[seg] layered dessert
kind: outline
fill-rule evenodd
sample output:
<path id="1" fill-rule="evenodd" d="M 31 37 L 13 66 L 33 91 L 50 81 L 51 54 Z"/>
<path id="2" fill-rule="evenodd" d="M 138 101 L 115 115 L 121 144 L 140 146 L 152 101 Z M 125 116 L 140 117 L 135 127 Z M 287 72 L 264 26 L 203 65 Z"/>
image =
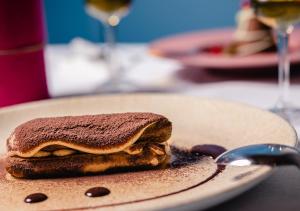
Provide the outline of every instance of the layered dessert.
<path id="1" fill-rule="evenodd" d="M 13 176 L 19 178 L 39 178 L 50 177 L 73 176 L 104 172 L 111 169 L 126 168 L 133 168 L 145 166 L 158 166 L 167 162 L 169 157 L 169 146 L 168 141 L 171 135 L 172 125 L 168 119 L 161 115 L 150 113 L 119 113 L 117 114 L 109 114 L 78 116 L 73 116 L 46 118 L 39 118 L 23 123 L 16 128 L 7 140 L 7 149 L 6 170 Z"/>
<path id="2" fill-rule="evenodd" d="M 272 32 L 272 29 L 268 26 L 259 21 L 255 14 L 254 10 L 250 6 L 249 1 L 245 1 L 242 6 L 236 17 L 237 21 L 237 28 L 234 34 L 233 41 L 222 50 L 226 54 L 237 56 L 245 56 L 262 52 L 271 52 L 276 51 L 276 46 Z"/>

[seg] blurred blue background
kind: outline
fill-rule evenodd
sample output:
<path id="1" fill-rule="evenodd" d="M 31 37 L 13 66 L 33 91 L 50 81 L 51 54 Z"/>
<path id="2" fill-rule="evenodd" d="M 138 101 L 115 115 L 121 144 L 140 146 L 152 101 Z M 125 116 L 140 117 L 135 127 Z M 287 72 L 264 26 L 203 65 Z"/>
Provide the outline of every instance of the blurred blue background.
<path id="1" fill-rule="evenodd" d="M 121 23 L 118 30 L 118 40 L 125 42 L 147 42 L 160 37 L 181 32 L 196 30 L 230 26 L 234 26 L 235 22 L 235 14 L 239 7 L 239 0 L 135 0 L 130 13 Z M 103 41 L 103 29 L 101 24 L 86 14 L 84 8 L 84 0 L 44 0 L 45 6 L 46 16 L 48 31 L 48 39 L 50 43 L 66 43 L 78 36 L 94 41 Z"/>

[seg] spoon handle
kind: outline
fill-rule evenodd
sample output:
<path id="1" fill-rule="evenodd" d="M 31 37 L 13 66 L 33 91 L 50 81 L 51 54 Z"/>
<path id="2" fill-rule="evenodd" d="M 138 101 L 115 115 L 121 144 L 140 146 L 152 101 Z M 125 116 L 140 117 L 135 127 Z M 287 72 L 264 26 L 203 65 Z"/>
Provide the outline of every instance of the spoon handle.
<path id="1" fill-rule="evenodd" d="M 251 156 L 251 158 L 253 161 L 254 159 L 256 164 L 263 164 L 276 165 L 280 166 L 281 165 L 294 165 L 298 167 L 300 170 L 300 154 L 292 153 L 285 153 L 287 154 L 277 155 L 255 155 Z"/>
<path id="2" fill-rule="evenodd" d="M 300 154 L 291 154 L 290 153 L 289 158 L 292 163 L 292 164 L 296 165 L 300 170 Z"/>

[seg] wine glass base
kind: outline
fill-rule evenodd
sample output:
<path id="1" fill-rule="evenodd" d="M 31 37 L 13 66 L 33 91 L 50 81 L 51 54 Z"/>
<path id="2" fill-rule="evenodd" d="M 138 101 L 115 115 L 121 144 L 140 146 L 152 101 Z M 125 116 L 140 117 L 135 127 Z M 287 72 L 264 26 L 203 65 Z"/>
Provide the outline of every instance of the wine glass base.
<path id="1" fill-rule="evenodd" d="M 136 85 L 129 81 L 106 81 L 96 88 L 95 92 L 98 93 L 114 94 L 115 93 L 126 93 L 135 92 L 138 88 Z"/>
<path id="2" fill-rule="evenodd" d="M 296 128 L 299 133 L 300 133 L 300 108 L 296 107 L 288 107 L 284 108 L 276 108 L 270 109 L 270 111 L 278 115 L 287 121 L 293 126 Z"/>
<path id="3" fill-rule="evenodd" d="M 291 124 L 294 128 L 296 132 L 298 137 L 300 136 L 300 108 L 296 107 L 278 108 L 274 107 L 276 108 L 270 109 L 270 111 L 280 116 Z M 295 145 L 295 147 L 299 149 L 300 151 L 300 141 L 298 138 L 297 141 Z"/>
<path id="4" fill-rule="evenodd" d="M 289 117 L 288 113 L 289 113 L 287 108 L 274 107 L 274 108 L 269 109 L 269 111 L 278 115 L 284 119 L 288 121 L 289 121 L 290 118 Z"/>
<path id="5" fill-rule="evenodd" d="M 151 93 L 160 92 L 172 92 L 176 91 L 176 88 L 172 87 L 165 87 L 155 86 L 143 85 L 134 83 L 129 80 L 124 80 L 116 82 L 108 81 L 103 83 L 95 89 L 94 93 L 105 94 L 109 94 L 128 93 L 142 93 L 153 92 Z"/>

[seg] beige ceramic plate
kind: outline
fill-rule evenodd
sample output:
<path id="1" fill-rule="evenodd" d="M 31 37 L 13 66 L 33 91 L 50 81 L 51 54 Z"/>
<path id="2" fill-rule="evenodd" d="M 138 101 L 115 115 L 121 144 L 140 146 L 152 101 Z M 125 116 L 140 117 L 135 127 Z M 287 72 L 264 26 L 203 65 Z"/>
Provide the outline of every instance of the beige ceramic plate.
<path id="1" fill-rule="evenodd" d="M 25 210 L 84 209 L 88 208 L 108 210 L 134 210 L 179 209 L 203 209 L 221 202 L 234 196 L 250 188 L 265 178 L 271 171 L 271 167 L 246 167 L 240 168 L 228 167 L 221 173 L 213 179 L 201 185 L 206 179 L 216 171 L 216 166 L 211 158 L 207 158 L 197 164 L 176 169 L 156 170 L 76 178 L 33 180 L 17 180 L 7 176 L 3 168 L 3 161 L 0 162 L 0 210 Z M 159 113 L 165 115 L 173 122 L 174 130 L 172 138 L 173 143 L 180 146 L 189 147 L 198 144 L 218 144 L 230 149 L 244 145 L 270 142 L 290 145 L 294 145 L 296 138 L 293 128 L 285 121 L 271 113 L 241 104 L 216 100 L 170 95 L 145 95 L 141 95 L 89 97 L 74 98 L 44 101 L 7 108 L 0 110 L 0 135 L 1 141 L 0 152 L 5 154 L 5 140 L 13 129 L 19 124 L 27 120 L 37 117 L 104 113 L 138 111 L 146 111 Z M 111 190 L 111 194 L 105 197 L 95 198 L 86 197 L 84 193 L 87 189 L 96 186 L 105 186 Z M 34 204 L 27 204 L 23 202 L 25 196 L 35 192 L 42 192 L 48 195 L 48 200 Z"/>

